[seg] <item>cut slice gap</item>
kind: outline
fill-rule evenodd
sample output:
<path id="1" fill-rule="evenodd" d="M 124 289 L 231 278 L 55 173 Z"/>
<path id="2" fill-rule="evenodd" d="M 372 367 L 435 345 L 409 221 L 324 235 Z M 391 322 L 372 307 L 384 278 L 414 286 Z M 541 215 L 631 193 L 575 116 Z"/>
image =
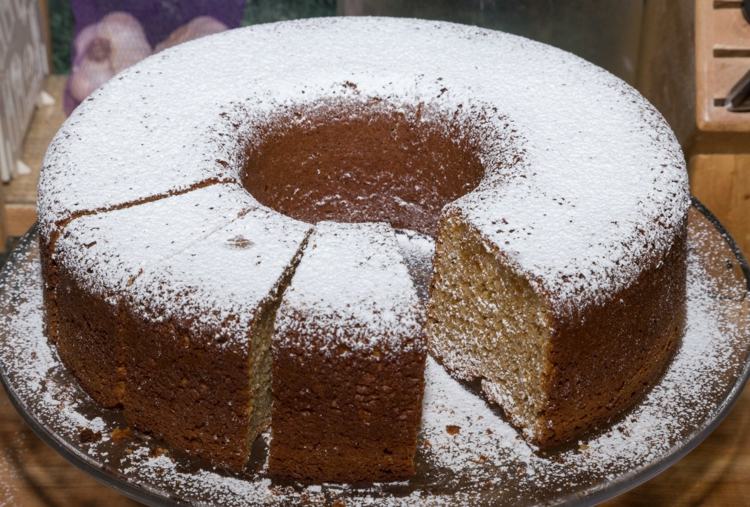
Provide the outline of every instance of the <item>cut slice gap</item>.
<path id="1" fill-rule="evenodd" d="M 248 412 L 250 416 L 250 422 L 248 430 L 248 444 L 247 449 L 251 452 L 255 440 L 271 425 L 272 391 L 272 380 L 271 375 L 272 367 L 271 342 L 273 337 L 276 315 L 284 293 L 289 286 L 305 249 L 312 230 L 312 227 L 306 234 L 289 266 L 263 309 L 259 312 L 259 316 L 250 328 L 250 335 L 251 353 L 249 354 L 250 390 L 252 394 Z"/>
<path id="2" fill-rule="evenodd" d="M 435 249 L 435 242 L 433 238 L 425 234 L 410 230 L 404 229 L 394 229 L 401 254 L 411 277 L 415 288 L 422 304 L 426 306 L 429 299 L 429 289 L 431 281 L 433 269 L 433 257 Z"/>
<path id="3" fill-rule="evenodd" d="M 195 241 L 181 252 L 151 264 L 134 281 L 127 300 L 131 323 L 125 345 L 129 347 L 128 362 L 132 388 L 127 391 L 125 406 L 126 418 L 137 428 L 160 436 L 169 444 L 232 472 L 242 471 L 250 457 L 253 440 L 268 425 L 271 326 L 280 294 L 287 284 L 311 226 L 285 217 L 256 204 L 203 240 Z M 180 414 L 184 407 L 192 407 L 179 418 L 161 418 L 159 413 Z M 164 362 L 165 374 L 144 366 Z M 153 346 L 144 343 L 144 339 L 153 342 Z"/>
<path id="4" fill-rule="evenodd" d="M 384 223 L 347 223 L 319 222 L 315 229 L 277 313 L 273 339 L 273 432 L 269 460 L 269 472 L 274 477 L 310 482 L 388 481 L 405 479 L 414 474 L 414 455 L 421 415 L 426 350 L 422 333 L 422 307 L 402 256 L 392 227 Z"/>
<path id="5" fill-rule="evenodd" d="M 62 219 L 56 220 L 52 223 L 53 229 L 50 239 L 50 243 L 53 243 L 65 227 L 73 221 L 79 218 L 138 206 L 174 196 L 182 195 L 214 185 L 221 184 L 239 184 L 235 179 L 209 178 L 192 184 L 184 188 L 167 192 L 155 194 L 109 206 L 77 211 Z"/>

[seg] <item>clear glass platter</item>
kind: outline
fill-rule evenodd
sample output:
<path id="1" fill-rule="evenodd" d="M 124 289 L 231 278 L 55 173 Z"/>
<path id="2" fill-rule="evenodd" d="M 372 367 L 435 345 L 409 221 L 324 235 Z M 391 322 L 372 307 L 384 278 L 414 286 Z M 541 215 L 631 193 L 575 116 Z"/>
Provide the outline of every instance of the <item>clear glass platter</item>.
<path id="1" fill-rule="evenodd" d="M 750 372 L 750 267 L 722 226 L 700 203 L 694 200 L 689 219 L 688 323 L 681 347 L 666 374 L 638 405 L 609 426 L 563 449 L 543 453 L 525 443 L 497 409 L 486 404 L 471 386 L 454 381 L 433 360 L 428 362 L 423 422 L 417 459 L 418 473 L 412 480 L 400 483 L 344 485 L 304 485 L 273 481 L 266 472 L 268 433 L 257 440 L 249 465 L 243 473 L 232 477 L 167 449 L 155 438 L 130 430 L 119 411 L 100 408 L 88 398 L 48 344 L 42 328 L 41 280 L 36 228 L 31 230 L 20 242 L 0 274 L 0 379 L 17 409 L 40 438 L 75 465 L 119 491 L 147 505 L 283 505 L 298 504 L 379 505 L 460 504 L 483 505 L 570 504 L 592 505 L 613 497 L 654 477 L 690 452 L 716 428 L 741 393 Z"/>

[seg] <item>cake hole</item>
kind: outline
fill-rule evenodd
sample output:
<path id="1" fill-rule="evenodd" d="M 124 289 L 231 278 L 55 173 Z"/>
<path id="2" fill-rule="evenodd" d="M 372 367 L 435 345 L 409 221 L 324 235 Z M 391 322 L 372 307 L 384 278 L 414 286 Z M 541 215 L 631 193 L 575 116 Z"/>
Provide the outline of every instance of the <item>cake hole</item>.
<path id="1" fill-rule="evenodd" d="M 458 113 L 439 112 L 434 108 L 424 105 L 396 107 L 377 100 L 365 102 L 327 102 L 286 110 L 252 127 L 253 137 L 246 146 L 242 176 L 244 187 L 261 203 L 294 218 L 312 223 L 324 220 L 344 222 L 388 221 L 392 226 L 434 235 L 441 208 L 475 188 L 485 173 L 480 161 L 478 132 Z"/>

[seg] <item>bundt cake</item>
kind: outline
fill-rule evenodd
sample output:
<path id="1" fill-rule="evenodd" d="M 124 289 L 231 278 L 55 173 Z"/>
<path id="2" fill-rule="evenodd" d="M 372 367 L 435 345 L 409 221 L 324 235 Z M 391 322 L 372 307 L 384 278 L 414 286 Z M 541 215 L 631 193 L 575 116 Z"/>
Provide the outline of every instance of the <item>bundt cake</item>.
<path id="1" fill-rule="evenodd" d="M 656 382 L 679 344 L 685 317 L 687 178 L 682 152 L 666 122 L 636 91 L 608 73 L 568 53 L 512 35 L 442 22 L 380 18 L 330 18 L 254 26 L 207 37 L 160 52 L 123 72 L 84 101 L 58 132 L 46 155 L 39 187 L 39 227 L 48 337 L 84 389 L 104 407 L 120 406 L 132 426 L 163 438 L 167 444 L 231 470 L 242 470 L 255 437 L 271 424 L 270 471 L 274 476 L 310 481 L 401 480 L 413 473 L 427 349 L 455 378 L 479 381 L 485 397 L 498 405 L 527 438 L 543 447 L 564 443 L 618 416 Z M 428 235 L 436 241 L 429 295 L 422 291 L 426 275 L 407 263 L 396 237 Z"/>

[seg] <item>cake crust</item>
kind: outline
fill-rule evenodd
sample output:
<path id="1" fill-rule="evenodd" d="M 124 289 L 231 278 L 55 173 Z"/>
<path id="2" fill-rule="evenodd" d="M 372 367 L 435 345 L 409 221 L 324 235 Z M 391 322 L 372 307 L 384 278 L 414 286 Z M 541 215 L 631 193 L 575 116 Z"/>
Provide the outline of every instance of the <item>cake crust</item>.
<path id="1" fill-rule="evenodd" d="M 298 317 L 300 328 L 305 332 L 286 330 L 285 344 L 274 348 L 273 375 L 274 394 L 273 430 L 269 469 L 276 476 L 308 482 L 362 482 L 403 480 L 413 476 L 418 430 L 421 417 L 421 399 L 423 395 L 425 351 L 408 351 L 389 358 L 385 352 L 380 359 L 347 355 L 331 355 L 316 348 L 305 354 L 300 354 L 300 348 L 290 344 L 305 342 L 314 335 L 306 325 L 310 318 Z M 321 336 L 330 330 L 321 330 Z"/>
<path id="2" fill-rule="evenodd" d="M 638 402 L 665 372 L 680 344 L 686 322 L 687 242 L 687 220 L 682 231 L 665 257 L 647 267 L 632 285 L 614 294 L 608 302 L 590 306 L 574 317 L 556 319 L 549 358 L 548 382 L 549 396 L 547 410 L 540 416 L 544 422 L 535 441 L 544 446 L 559 445 L 610 422 Z"/>
<path id="3" fill-rule="evenodd" d="M 75 374 L 84 389 L 99 403 L 108 407 L 122 406 L 128 424 L 164 439 L 169 445 L 228 470 L 241 471 L 246 464 L 253 440 L 268 427 L 270 412 L 270 359 L 269 342 L 275 302 L 293 267 L 310 226 L 279 215 L 259 205 L 239 185 L 219 184 L 135 206 L 79 218 L 70 224 L 58 238 L 53 251 L 42 249 L 48 332 L 66 366 Z M 257 371 L 264 388 L 254 387 L 250 379 Z M 246 264 L 239 276 L 231 271 L 233 266 Z M 219 285 L 224 291 L 223 299 L 215 293 Z"/>
<path id="4" fill-rule="evenodd" d="M 92 398 L 104 407 L 115 407 L 121 404 L 124 391 L 124 353 L 120 330 L 122 319 L 120 305 L 108 301 L 111 297 L 95 294 L 80 285 L 74 276 L 65 269 L 60 269 L 57 273 L 54 298 L 55 311 L 48 314 L 48 321 L 54 323 L 47 329 L 54 329 L 57 352 L 64 364 L 69 368 Z M 51 306 L 48 298 L 47 304 Z"/>
<path id="5" fill-rule="evenodd" d="M 189 320 L 155 322 L 143 318 L 139 312 L 125 311 L 122 334 L 126 352 L 124 364 L 127 374 L 123 403 L 126 419 L 133 427 L 163 438 L 170 446 L 229 470 L 241 471 L 247 462 L 252 443 L 258 434 L 257 429 L 250 439 L 248 417 L 252 412 L 253 399 L 248 380 L 252 364 L 249 358 L 249 349 L 240 342 L 222 346 L 216 345 L 213 332 L 197 332 Z M 264 430 L 270 421 L 264 417 L 259 430 Z"/>

